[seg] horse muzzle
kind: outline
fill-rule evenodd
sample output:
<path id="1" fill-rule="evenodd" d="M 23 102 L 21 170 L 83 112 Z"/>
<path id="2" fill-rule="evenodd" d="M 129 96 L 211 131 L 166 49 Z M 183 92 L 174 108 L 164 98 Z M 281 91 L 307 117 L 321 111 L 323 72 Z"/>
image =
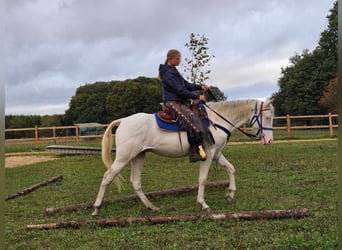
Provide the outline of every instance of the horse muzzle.
<path id="1" fill-rule="evenodd" d="M 273 139 L 263 135 L 261 137 L 261 144 L 266 145 L 271 145 L 273 143 Z"/>

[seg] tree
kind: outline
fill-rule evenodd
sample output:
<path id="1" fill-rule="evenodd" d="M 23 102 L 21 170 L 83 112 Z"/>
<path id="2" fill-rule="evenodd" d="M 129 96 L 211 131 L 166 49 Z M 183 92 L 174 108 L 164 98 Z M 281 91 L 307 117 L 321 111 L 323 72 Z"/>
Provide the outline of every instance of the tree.
<path id="1" fill-rule="evenodd" d="M 42 116 L 41 117 L 41 124 L 39 124 L 43 127 L 60 126 L 62 126 L 62 123 L 63 115 L 44 115 Z"/>
<path id="2" fill-rule="evenodd" d="M 58 126 L 62 126 L 63 115 L 44 115 L 42 116 L 41 117 L 41 122 L 40 126 L 43 127 L 49 127 Z M 39 132 L 40 137 L 41 136 L 50 137 L 56 135 L 64 135 L 64 131 L 60 130 L 55 130 L 54 132 L 51 130 L 43 130 Z"/>
<path id="3" fill-rule="evenodd" d="M 9 116 L 5 116 L 5 128 L 34 128 L 36 124 L 38 127 L 41 123 L 41 117 L 38 115 L 7 115 Z M 17 132 L 7 132 L 6 135 L 6 139 L 18 138 L 33 137 L 34 137 L 34 131 L 21 131 Z"/>
<path id="4" fill-rule="evenodd" d="M 97 82 L 81 86 L 77 89 L 75 94 L 70 101 L 69 108 L 66 112 L 63 121 L 64 126 L 76 123 L 91 122 L 108 123 L 115 119 L 140 112 L 145 112 L 150 113 L 160 110 L 160 105 L 162 93 L 160 81 L 156 78 L 139 77 L 135 79 L 130 79 L 123 81 Z"/>
<path id="5" fill-rule="evenodd" d="M 191 57 L 189 58 L 185 58 L 186 65 L 184 65 L 184 73 L 187 73 L 186 79 L 193 82 L 200 84 L 204 84 L 207 79 L 208 81 L 210 72 L 212 71 L 208 68 L 212 65 L 210 63 L 211 59 L 215 57 L 214 55 L 210 55 L 208 51 L 209 50 L 208 43 L 208 38 L 204 34 L 202 35 L 191 33 L 190 36 L 190 41 L 183 46 L 188 47 Z M 218 87 L 212 87 L 211 90 L 215 97 L 219 101 L 226 100 L 226 98 L 222 92 L 220 91 Z M 207 101 L 213 101 L 212 96 L 205 93 Z"/>
<path id="6" fill-rule="evenodd" d="M 227 99 L 223 92 L 217 87 L 215 86 L 211 86 L 211 89 L 210 87 L 211 92 L 215 98 L 215 99 L 207 92 L 204 93 L 206 98 L 207 102 L 214 101 L 223 101 Z"/>
<path id="7" fill-rule="evenodd" d="M 325 64 L 328 69 L 335 67 L 336 67 L 336 63 L 338 59 L 338 3 L 336 0 L 333 7 L 330 11 L 330 13 L 327 17 L 328 21 L 328 28 L 321 33 L 321 36 L 318 45 L 317 49 L 319 53 L 320 53 L 324 60 L 323 64 Z"/>
<path id="8" fill-rule="evenodd" d="M 188 64 L 184 66 L 184 72 L 186 73 L 190 72 L 190 76 L 185 77 L 192 82 L 195 82 L 203 85 L 205 81 L 209 79 L 209 75 L 211 72 L 211 70 L 207 68 L 210 67 L 210 60 L 216 56 L 208 54 L 209 47 L 207 47 L 209 38 L 206 38 L 204 34 L 201 36 L 198 34 L 190 33 L 190 42 L 183 45 L 188 48 L 191 54 L 191 58 L 185 58 L 185 62 Z"/>
<path id="9" fill-rule="evenodd" d="M 5 128 L 32 128 L 36 126 L 34 125 L 40 125 L 41 123 L 41 117 L 38 115 L 9 115 L 5 117 Z"/>
<path id="10" fill-rule="evenodd" d="M 291 64 L 285 68 L 282 68 L 282 76 L 278 82 L 280 89 L 278 93 L 274 95 L 274 104 L 278 115 L 283 115 L 287 114 L 296 115 L 300 115 L 321 114 L 323 111 L 321 107 L 317 104 L 320 98 L 322 90 L 326 84 L 325 80 L 321 79 L 321 74 L 318 66 L 317 65 L 316 54 L 307 50 L 304 50 L 302 55 L 296 55 L 290 59 Z"/>
<path id="11" fill-rule="evenodd" d="M 78 88 L 76 92 L 75 96 L 73 96 L 69 104 L 69 109 L 66 111 L 64 120 L 66 124 L 70 125 L 76 123 L 93 122 L 106 123 L 105 100 L 110 88 L 110 83 L 104 82 L 96 82 L 93 84 L 87 84 Z"/>
<path id="12" fill-rule="evenodd" d="M 335 77 L 335 78 L 331 80 L 329 84 L 325 87 L 323 94 L 319 102 L 319 104 L 325 108 L 326 108 L 327 111 L 333 113 L 338 113 L 338 76 Z"/>
<path id="13" fill-rule="evenodd" d="M 106 98 L 107 122 L 109 122 L 115 119 L 126 116 L 136 113 L 140 112 L 144 112 L 151 113 L 160 110 L 161 95 L 162 97 L 160 82 L 157 78 L 150 78 L 141 77 L 132 80 L 128 80 L 115 84 Z"/>
<path id="14" fill-rule="evenodd" d="M 313 51 L 304 50 L 301 55 L 297 54 L 290 58 L 290 64 L 284 68 L 281 69 L 281 76 L 278 81 L 279 91 L 273 94 L 274 104 L 276 112 L 276 115 L 283 115 L 287 114 L 296 115 L 304 115 L 321 114 L 327 112 L 327 107 L 320 105 L 320 100 L 326 87 L 334 76 L 336 76 L 337 68 L 337 1 L 336 1 L 328 16 L 329 24 L 327 29 L 321 33 L 321 37 L 317 46 Z"/>

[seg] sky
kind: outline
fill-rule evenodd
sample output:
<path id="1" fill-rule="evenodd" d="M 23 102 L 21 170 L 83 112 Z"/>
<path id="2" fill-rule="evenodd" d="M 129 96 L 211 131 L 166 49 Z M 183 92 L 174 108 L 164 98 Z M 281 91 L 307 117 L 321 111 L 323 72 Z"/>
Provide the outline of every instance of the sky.
<path id="1" fill-rule="evenodd" d="M 209 52 L 216 57 L 211 60 L 211 71 L 210 78 L 206 83 L 220 88 L 229 100 L 253 98 L 263 99 L 278 91 L 277 81 L 281 76 L 281 68 L 289 65 L 289 58 L 306 49 L 312 50 L 317 46 L 321 32 L 327 28 L 327 16 L 335 0 L 192 0 L 176 0 L 170 1 L 152 0 L 5 0 L 5 37 L 4 44 L 5 84 L 5 114 L 20 114 L 29 115 L 64 114 L 72 97 L 79 86 L 99 81 L 123 80 L 140 76 L 157 77 L 159 64 L 165 61 L 167 51 L 172 48 L 180 50 L 183 58 L 189 57 L 188 50 L 184 45 L 189 39 L 191 33 L 205 35 L 208 39 Z"/>

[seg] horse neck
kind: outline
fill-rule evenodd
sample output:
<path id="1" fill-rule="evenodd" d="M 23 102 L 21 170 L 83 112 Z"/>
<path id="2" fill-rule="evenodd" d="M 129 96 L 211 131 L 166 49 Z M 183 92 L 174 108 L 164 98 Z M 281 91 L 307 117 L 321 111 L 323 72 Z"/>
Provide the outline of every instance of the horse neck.
<path id="1" fill-rule="evenodd" d="M 255 104 L 258 101 L 253 99 L 249 99 L 247 100 L 225 101 L 213 103 L 208 103 L 208 106 L 214 110 L 225 118 L 237 127 L 239 127 L 246 123 L 251 117 L 253 115 Z M 210 110 L 208 109 L 209 117 L 214 123 L 222 124 L 227 123 L 224 121 Z M 235 129 L 230 125 L 226 125 L 231 131 Z"/>

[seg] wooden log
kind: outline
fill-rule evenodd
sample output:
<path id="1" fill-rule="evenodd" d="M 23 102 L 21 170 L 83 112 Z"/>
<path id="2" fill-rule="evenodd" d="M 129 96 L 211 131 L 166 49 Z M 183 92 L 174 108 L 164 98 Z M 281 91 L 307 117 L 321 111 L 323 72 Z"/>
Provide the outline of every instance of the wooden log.
<path id="1" fill-rule="evenodd" d="M 154 191 L 145 193 L 146 196 L 150 198 L 151 197 L 161 196 L 166 195 L 185 193 L 196 191 L 198 190 L 198 185 L 190 185 L 192 186 L 187 186 L 178 188 L 170 189 L 159 191 Z M 82 204 L 67 205 L 69 206 L 60 207 L 56 207 L 46 208 L 45 211 L 45 215 L 50 215 L 57 212 L 62 211 L 67 211 L 69 212 L 84 208 L 89 208 L 93 206 L 93 203 L 80 203 Z M 107 200 L 103 201 L 102 206 L 111 204 L 115 202 L 124 201 L 128 201 L 137 200 L 140 198 L 136 195 L 131 195 L 111 200 Z M 211 187 L 211 188 L 215 187 L 228 186 L 229 182 L 227 181 L 224 181 L 220 182 L 211 182 L 206 184 L 206 188 Z"/>
<path id="2" fill-rule="evenodd" d="M 228 213 L 213 214 L 211 218 L 215 220 L 226 219 L 236 218 L 248 220 L 263 219 L 272 219 L 293 218 L 300 218 L 308 216 L 308 212 L 307 208 L 302 208 L 300 209 L 278 210 L 269 210 L 251 211 L 247 211 Z"/>
<path id="3" fill-rule="evenodd" d="M 60 176 L 56 176 L 51 178 L 44 181 L 31 186 L 23 189 L 24 190 L 19 191 L 14 194 L 8 195 L 5 199 L 6 201 L 9 200 L 16 198 L 20 196 L 22 196 L 32 192 L 33 191 L 39 188 L 62 179 L 63 178 L 60 174 Z"/>
<path id="4" fill-rule="evenodd" d="M 71 154 L 101 154 L 102 149 L 100 148 L 102 147 L 97 147 L 79 146 L 74 146 L 56 145 L 49 145 L 51 146 L 47 146 L 45 150 L 51 152 L 55 152 Z M 115 152 L 116 151 L 114 147 L 111 152 Z M 82 139 L 84 137 L 83 135 Z"/>
<path id="5" fill-rule="evenodd" d="M 95 220 L 71 221 L 61 222 L 42 224 L 35 224 L 27 225 L 27 229 L 48 229 L 71 228 L 79 228 L 84 225 L 111 226 L 124 226 L 130 224 L 144 223 L 155 224 L 161 224 L 170 222 L 185 221 L 193 221 L 205 219 L 210 220 L 240 219 L 246 220 L 269 219 L 301 218 L 308 216 L 308 210 L 305 208 L 299 208 L 301 209 L 278 210 L 247 211 L 225 213 L 211 214 L 202 214 L 175 216 L 159 216 L 137 217 L 115 218 L 111 218 Z"/>

